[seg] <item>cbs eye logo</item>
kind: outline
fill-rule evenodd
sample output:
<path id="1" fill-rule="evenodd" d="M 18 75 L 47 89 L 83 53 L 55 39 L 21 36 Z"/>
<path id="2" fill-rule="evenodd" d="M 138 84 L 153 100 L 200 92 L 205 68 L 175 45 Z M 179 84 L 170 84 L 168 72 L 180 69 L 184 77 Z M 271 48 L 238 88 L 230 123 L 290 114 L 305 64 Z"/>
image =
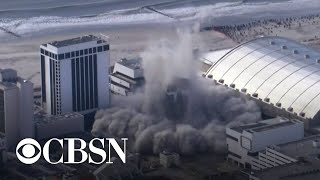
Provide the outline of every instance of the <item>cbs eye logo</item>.
<path id="1" fill-rule="evenodd" d="M 26 138 L 19 142 L 16 148 L 16 153 L 17 157 L 22 163 L 27 164 L 32 164 L 36 162 L 40 159 L 41 153 L 41 147 L 39 143 L 35 140 L 34 139 Z"/>

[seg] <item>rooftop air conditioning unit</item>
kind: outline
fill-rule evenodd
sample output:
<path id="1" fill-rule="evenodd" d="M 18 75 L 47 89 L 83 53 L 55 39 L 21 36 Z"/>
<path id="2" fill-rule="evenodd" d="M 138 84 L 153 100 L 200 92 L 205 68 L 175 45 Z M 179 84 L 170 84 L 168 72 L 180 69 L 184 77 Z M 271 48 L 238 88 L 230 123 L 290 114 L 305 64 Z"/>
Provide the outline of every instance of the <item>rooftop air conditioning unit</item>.
<path id="1" fill-rule="evenodd" d="M 222 84 L 224 83 L 224 80 L 222 79 L 221 78 L 218 82 Z"/>
<path id="2" fill-rule="evenodd" d="M 231 89 L 232 88 L 235 88 L 235 84 L 230 84 Z"/>
<path id="3" fill-rule="evenodd" d="M 270 98 L 265 98 L 264 101 L 266 102 L 270 102 Z"/>
<path id="4" fill-rule="evenodd" d="M 253 93 L 252 96 L 256 98 L 258 97 L 258 93 Z"/>

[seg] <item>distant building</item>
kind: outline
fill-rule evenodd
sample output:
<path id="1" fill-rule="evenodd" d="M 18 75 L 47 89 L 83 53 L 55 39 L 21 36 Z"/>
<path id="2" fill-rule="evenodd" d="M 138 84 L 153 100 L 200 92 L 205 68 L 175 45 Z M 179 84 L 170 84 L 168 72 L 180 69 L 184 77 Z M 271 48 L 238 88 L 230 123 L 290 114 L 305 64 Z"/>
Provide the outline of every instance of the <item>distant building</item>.
<path id="1" fill-rule="evenodd" d="M 176 153 L 164 151 L 159 154 L 160 163 L 163 167 L 168 168 L 175 166 L 176 166 L 176 167 L 180 165 L 180 155 Z"/>
<path id="2" fill-rule="evenodd" d="M 140 57 L 136 59 L 123 59 L 120 61 L 115 63 L 112 73 L 110 75 L 110 89 L 113 93 L 118 94 L 125 96 L 126 96 L 131 93 L 135 92 L 136 89 L 140 87 L 144 84 L 144 77 L 143 70 Z"/>
<path id="3" fill-rule="evenodd" d="M 282 116 L 291 119 L 296 119 L 304 121 L 306 128 L 312 128 L 320 125 L 320 106 L 319 102 L 320 98 L 320 52 L 304 45 L 286 38 L 278 37 L 262 37 L 239 44 L 222 55 L 208 55 L 203 58 L 212 62 L 211 66 L 206 72 L 204 76 L 218 83 L 246 95 L 256 102 L 260 106 L 263 113 L 270 117 Z"/>
<path id="4" fill-rule="evenodd" d="M 13 148 L 19 140 L 28 137 L 34 137 L 33 111 L 33 84 L 29 81 L 18 77 L 16 71 L 9 69 L 4 70 L 0 70 L 0 119 L 0 132 L 5 136 L 7 148 Z"/>
<path id="5" fill-rule="evenodd" d="M 281 161 L 286 165 L 278 166 L 258 171 L 245 170 L 241 172 L 245 174 L 248 180 L 278 180 L 283 179 L 298 180 L 303 179 L 314 180 L 318 180 L 320 176 L 320 135 L 310 136 L 298 141 L 270 147 L 266 149 L 266 161 L 272 163 L 276 157 L 277 161 Z M 294 158 L 294 162 L 290 163 L 284 163 L 290 160 Z"/>
<path id="6" fill-rule="evenodd" d="M 296 141 L 300 140 L 304 138 L 304 127 L 303 122 L 296 120 L 290 120 L 283 118 L 278 117 L 273 119 L 266 120 L 255 123 L 226 129 L 227 139 L 228 153 L 228 159 L 233 161 L 244 167 L 251 169 L 258 170 L 265 169 L 282 165 L 298 161 L 294 158 L 279 155 L 269 148 L 269 146 L 282 144 Z"/>
<path id="7" fill-rule="evenodd" d="M 37 140 L 41 139 L 45 139 L 63 136 L 67 134 L 81 132 L 85 131 L 84 130 L 84 117 L 80 113 L 74 112 L 70 112 L 72 113 L 67 113 L 59 115 L 54 116 L 50 116 L 48 117 L 44 115 L 38 114 L 35 115 L 35 132 Z"/>
<path id="8" fill-rule="evenodd" d="M 109 43 L 98 37 L 92 35 L 88 35 L 76 38 L 60 41 L 51 42 L 40 46 L 41 66 L 42 101 L 43 105 L 49 115 L 56 115 L 71 112 L 78 112 L 85 114 L 96 111 L 95 110 L 108 107 L 110 99 L 109 96 L 108 76 L 109 72 Z"/>

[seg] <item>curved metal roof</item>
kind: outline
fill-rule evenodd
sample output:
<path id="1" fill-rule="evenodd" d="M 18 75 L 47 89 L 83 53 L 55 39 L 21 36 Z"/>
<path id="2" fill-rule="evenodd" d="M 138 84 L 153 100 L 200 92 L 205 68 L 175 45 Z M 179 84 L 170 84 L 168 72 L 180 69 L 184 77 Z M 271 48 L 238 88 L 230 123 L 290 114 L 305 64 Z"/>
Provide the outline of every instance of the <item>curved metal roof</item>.
<path id="1" fill-rule="evenodd" d="M 320 109 L 320 53 L 303 45 L 285 38 L 275 37 L 264 37 L 246 42 L 237 46 L 228 52 L 207 71 L 206 76 L 217 80 L 219 83 L 228 85 L 243 92 L 247 93 L 256 98 L 260 98 L 267 103 L 271 103 L 280 108 L 284 108 L 288 111 L 299 115 L 305 118 L 312 118 L 317 114 Z"/>

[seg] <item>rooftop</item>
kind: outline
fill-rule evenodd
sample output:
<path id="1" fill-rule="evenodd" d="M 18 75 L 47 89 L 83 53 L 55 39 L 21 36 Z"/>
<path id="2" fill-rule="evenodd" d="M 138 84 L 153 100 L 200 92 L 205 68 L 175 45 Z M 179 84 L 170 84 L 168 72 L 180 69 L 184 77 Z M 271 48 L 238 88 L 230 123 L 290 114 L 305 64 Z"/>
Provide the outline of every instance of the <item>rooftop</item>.
<path id="1" fill-rule="evenodd" d="M 240 126 L 236 127 L 232 127 L 229 129 L 231 129 L 240 133 L 241 133 L 245 130 L 251 132 L 260 132 L 278 128 L 291 125 L 297 123 L 302 123 L 301 121 L 295 120 L 289 120 L 281 117 L 277 117 L 275 118 L 269 119 L 257 122 L 258 123 L 253 123 Z"/>
<path id="2" fill-rule="evenodd" d="M 17 87 L 16 86 L 16 84 L 11 82 L 1 82 L 0 80 L 0 89 L 9 89 Z"/>
<path id="3" fill-rule="evenodd" d="M 318 167 L 313 165 L 314 164 L 297 162 L 298 163 L 294 163 L 288 164 L 278 167 L 269 168 L 264 170 L 256 171 L 253 175 L 261 179 L 266 180 L 272 179 L 273 180 L 283 179 L 298 180 L 304 179 L 313 180 L 318 180 L 319 178 L 320 172 L 319 165 Z M 250 174 L 250 171 L 246 173 Z"/>
<path id="4" fill-rule="evenodd" d="M 83 43 L 89 42 L 92 41 L 100 41 L 100 43 L 105 42 L 107 42 L 99 37 L 92 35 L 86 35 L 84 36 L 83 36 L 75 38 L 59 41 L 54 41 L 47 44 L 49 44 L 55 47 L 60 48 L 58 47 L 63 47 L 67 46 L 72 45 Z M 46 46 L 45 44 L 44 46 Z"/>
<path id="5" fill-rule="evenodd" d="M 320 167 L 320 160 L 318 156 L 320 155 L 320 135 L 316 135 L 314 136 L 310 136 L 298 141 L 288 143 L 276 146 L 270 147 L 276 150 L 293 158 L 299 158 L 303 157 L 305 160 L 310 161 L 317 161 L 317 164 L 318 162 Z M 314 147 L 314 141 L 318 141 L 319 145 L 319 147 Z"/>
<path id="6" fill-rule="evenodd" d="M 52 123 L 56 121 L 62 121 L 67 120 L 71 118 L 80 118 L 84 116 L 79 113 L 75 112 L 70 112 L 72 113 L 67 113 L 59 115 L 51 116 L 47 116 L 46 114 L 40 113 L 36 114 L 34 118 L 35 119 L 35 123 L 38 124 L 45 124 Z"/>
<path id="7" fill-rule="evenodd" d="M 122 60 L 116 63 L 118 63 L 131 69 L 135 69 L 134 70 L 138 69 L 142 69 L 142 59 L 140 58 L 133 59 L 129 59 L 123 58 L 125 59 L 120 59 Z"/>
<path id="8" fill-rule="evenodd" d="M 267 124 L 263 123 L 259 122 L 259 123 L 250 124 L 241 126 L 233 127 L 229 128 L 231 129 L 240 133 L 241 133 L 245 130 L 252 129 L 250 128 L 260 127 L 265 125 Z"/>

